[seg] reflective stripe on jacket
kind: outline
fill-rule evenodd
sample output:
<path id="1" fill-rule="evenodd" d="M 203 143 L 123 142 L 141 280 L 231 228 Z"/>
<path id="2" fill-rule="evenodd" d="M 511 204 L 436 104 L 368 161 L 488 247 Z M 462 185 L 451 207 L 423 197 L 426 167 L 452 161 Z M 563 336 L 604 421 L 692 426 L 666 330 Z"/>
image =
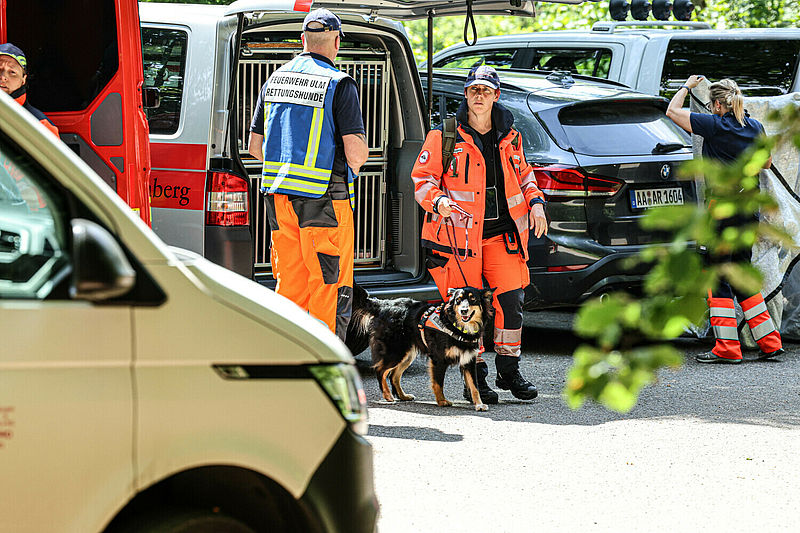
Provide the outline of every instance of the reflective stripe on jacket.
<path id="1" fill-rule="evenodd" d="M 302 55 L 295 58 L 274 72 L 268 80 L 264 100 L 265 131 L 264 138 L 264 158 L 261 188 L 263 192 L 295 195 L 314 198 L 322 196 L 326 191 L 331 178 L 336 146 L 334 134 L 333 101 L 337 84 L 348 75 L 327 64 L 308 55 Z M 352 204 L 354 174 L 348 169 L 347 181 Z"/>
<path id="2" fill-rule="evenodd" d="M 429 132 L 411 174 L 415 187 L 415 198 L 426 212 L 422 233 L 423 246 L 449 254 L 454 246 L 458 248 L 459 254 L 477 258 L 480 254 L 484 220 L 486 176 L 484 159 L 481 151 L 463 125 L 459 121 L 453 160 L 449 169 L 442 169 L 442 132 L 440 128 Z M 502 124 L 499 150 L 509 213 L 517 228 L 524 257 L 527 260 L 528 228 L 528 218 L 531 202 L 544 200 L 544 195 L 538 188 L 532 168 L 528 164 L 524 156 L 520 134 L 512 127 L 513 119 L 510 112 L 499 104 L 495 102 L 493 113 L 499 113 L 495 125 Z M 445 227 L 440 216 L 433 209 L 436 199 L 445 195 L 473 216 L 469 219 L 454 211 L 449 217 L 455 227 L 455 238 L 452 229 Z"/>

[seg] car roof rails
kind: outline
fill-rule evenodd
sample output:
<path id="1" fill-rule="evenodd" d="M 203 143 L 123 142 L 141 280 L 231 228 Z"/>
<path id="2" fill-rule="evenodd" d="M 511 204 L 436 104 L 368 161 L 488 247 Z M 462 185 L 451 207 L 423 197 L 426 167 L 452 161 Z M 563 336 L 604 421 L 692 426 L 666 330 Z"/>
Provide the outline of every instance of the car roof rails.
<path id="1" fill-rule="evenodd" d="M 694 30 L 712 29 L 712 26 L 706 22 L 684 21 L 599 21 L 594 23 L 591 29 L 592 32 L 610 33 L 614 33 L 618 27 L 642 27 L 653 28 L 676 27 L 682 27 Z"/>

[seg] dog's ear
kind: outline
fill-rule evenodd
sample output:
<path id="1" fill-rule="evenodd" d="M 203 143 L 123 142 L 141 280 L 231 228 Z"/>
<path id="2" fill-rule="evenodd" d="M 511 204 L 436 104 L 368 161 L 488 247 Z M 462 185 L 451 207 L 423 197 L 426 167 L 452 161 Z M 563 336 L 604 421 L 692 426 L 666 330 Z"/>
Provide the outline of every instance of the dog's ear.
<path id="1" fill-rule="evenodd" d="M 447 293 L 448 297 L 452 295 L 457 289 L 451 287 L 450 289 L 449 287 Z"/>

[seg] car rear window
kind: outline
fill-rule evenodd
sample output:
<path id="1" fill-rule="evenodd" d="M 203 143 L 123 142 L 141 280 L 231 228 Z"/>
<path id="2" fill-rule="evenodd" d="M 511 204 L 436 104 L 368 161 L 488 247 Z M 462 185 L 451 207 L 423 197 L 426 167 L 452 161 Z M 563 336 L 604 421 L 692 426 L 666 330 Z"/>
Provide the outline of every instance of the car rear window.
<path id="1" fill-rule="evenodd" d="M 585 105 L 581 105 L 564 108 L 559 113 L 558 117 L 570 146 L 577 153 L 600 156 L 613 155 L 651 155 L 657 144 L 680 144 L 688 146 L 691 142 L 689 136 L 666 116 L 664 110 L 653 104 L 632 102 L 601 102 Z"/>
<path id="2" fill-rule="evenodd" d="M 691 74 L 702 74 L 712 81 L 730 77 L 736 81 L 746 96 L 771 96 L 784 94 L 790 91 L 797 71 L 798 59 L 800 52 L 800 40 L 779 39 L 771 40 L 730 39 L 704 40 L 671 39 L 664 63 L 661 82 L 661 96 L 671 97 Z"/>
<path id="3" fill-rule="evenodd" d="M 603 78 L 608 79 L 612 56 L 611 50 L 603 48 L 536 48 L 532 65 L 533 70 L 558 71 L 566 71 L 576 74 Z"/>
<path id="4" fill-rule="evenodd" d="M 438 62 L 434 64 L 435 67 L 458 68 L 471 68 L 479 65 L 486 64 L 498 69 L 503 69 L 512 68 L 521 51 L 521 49 L 486 50 L 482 51 L 462 53 Z"/>

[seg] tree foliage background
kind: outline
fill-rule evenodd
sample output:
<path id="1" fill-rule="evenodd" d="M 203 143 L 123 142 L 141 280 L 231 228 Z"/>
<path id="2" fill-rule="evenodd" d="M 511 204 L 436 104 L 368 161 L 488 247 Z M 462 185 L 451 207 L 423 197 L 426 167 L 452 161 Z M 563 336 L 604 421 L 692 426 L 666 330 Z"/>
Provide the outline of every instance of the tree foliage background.
<path id="1" fill-rule="evenodd" d="M 579 5 L 536 2 L 536 17 L 475 16 L 478 37 L 513 34 L 539 31 L 589 28 L 595 21 L 610 20 L 608 13 L 608 0 L 597 2 L 585 2 Z M 693 0 L 696 7 L 691 20 L 708 22 L 717 29 L 747 27 L 800 27 L 800 2 L 796 0 Z M 463 40 L 464 16 L 436 17 L 434 25 L 434 53 Z M 427 23 L 424 19 L 405 23 L 417 62 L 425 61 L 427 52 Z M 234 0 L 142 0 L 172 3 L 229 4 Z"/>
<path id="2" fill-rule="evenodd" d="M 478 37 L 555 30 L 586 29 L 599 20 L 612 20 L 608 14 L 608 1 L 595 2 L 585 2 L 579 5 L 536 2 L 536 17 L 475 16 Z M 800 3 L 796 0 L 694 0 L 695 8 L 691 20 L 707 22 L 718 29 L 749 27 L 800 27 Z M 434 54 L 446 47 L 463 41 L 464 16 L 436 18 L 434 24 Z M 427 52 L 427 20 L 405 22 L 417 62 L 425 61 Z"/>

